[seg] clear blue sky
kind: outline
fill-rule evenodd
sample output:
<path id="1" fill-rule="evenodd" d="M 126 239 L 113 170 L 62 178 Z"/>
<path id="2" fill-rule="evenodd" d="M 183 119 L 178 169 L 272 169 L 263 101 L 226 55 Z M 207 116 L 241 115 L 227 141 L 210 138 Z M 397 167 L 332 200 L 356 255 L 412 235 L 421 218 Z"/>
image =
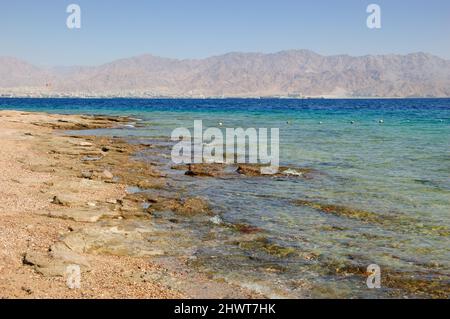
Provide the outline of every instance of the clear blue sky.
<path id="1" fill-rule="evenodd" d="M 0 56 L 14 56 L 41 65 L 57 65 L 98 64 L 121 58 L 147 53 L 168 57 L 185 58 L 200 58 L 232 51 L 273 52 L 288 49 L 309 49 L 325 55 L 345 53 L 355 55 L 390 53 L 406 53 L 424 51 L 450 59 L 450 0 L 243 0 L 25 0 L 0 0 Z M 80 4 L 82 11 L 82 29 L 70 31 L 66 26 L 66 6 L 72 3 Z M 366 25 L 366 6 L 371 3 L 380 4 L 382 11 L 382 30 L 369 30 Z"/>

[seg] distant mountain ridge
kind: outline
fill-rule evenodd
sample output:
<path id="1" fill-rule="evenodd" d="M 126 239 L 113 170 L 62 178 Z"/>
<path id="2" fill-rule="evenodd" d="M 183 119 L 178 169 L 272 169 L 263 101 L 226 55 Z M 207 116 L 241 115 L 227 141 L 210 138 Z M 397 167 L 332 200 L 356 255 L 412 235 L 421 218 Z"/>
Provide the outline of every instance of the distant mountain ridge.
<path id="1" fill-rule="evenodd" d="M 269 96 L 316 97 L 450 97 L 450 61 L 425 53 L 414 53 L 406 55 L 371 55 L 356 57 L 345 55 L 325 56 L 306 50 L 291 50 L 271 54 L 253 53 L 233 53 L 202 59 L 189 59 L 181 60 L 145 55 L 119 60 L 98 66 L 88 67 L 40 68 L 14 58 L 0 57 L 0 94 L 4 96 L 122 96 L 151 97 L 265 97 Z"/>

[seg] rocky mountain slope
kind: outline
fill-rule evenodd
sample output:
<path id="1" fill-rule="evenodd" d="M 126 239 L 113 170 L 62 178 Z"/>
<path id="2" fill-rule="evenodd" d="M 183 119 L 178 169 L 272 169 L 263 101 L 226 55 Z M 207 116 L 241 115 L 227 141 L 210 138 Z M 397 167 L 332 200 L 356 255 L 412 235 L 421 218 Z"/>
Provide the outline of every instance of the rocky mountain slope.
<path id="1" fill-rule="evenodd" d="M 405 55 L 372 55 L 357 57 L 345 55 L 323 56 L 307 50 L 291 50 L 272 54 L 250 53 L 232 53 L 203 59 L 179 60 L 146 55 L 120 60 L 93 67 L 40 68 L 13 58 L 0 58 L 0 93 L 56 95 L 99 96 L 169 96 L 173 97 L 186 96 L 192 97 L 231 96 L 249 97 L 262 96 L 386 97 L 450 97 L 450 61 L 425 53 L 416 53 Z"/>

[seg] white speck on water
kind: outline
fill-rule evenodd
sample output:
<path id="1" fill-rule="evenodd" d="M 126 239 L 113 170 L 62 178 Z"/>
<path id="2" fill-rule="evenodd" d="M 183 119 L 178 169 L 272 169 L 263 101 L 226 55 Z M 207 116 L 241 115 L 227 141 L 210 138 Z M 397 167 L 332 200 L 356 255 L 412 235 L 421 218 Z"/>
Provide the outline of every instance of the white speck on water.
<path id="1" fill-rule="evenodd" d="M 220 216 L 217 215 L 215 216 L 211 218 L 210 217 L 210 222 L 212 222 L 214 224 L 219 225 L 223 223 L 223 221 Z"/>
<path id="2" fill-rule="evenodd" d="M 302 174 L 302 172 L 299 172 L 293 169 L 288 169 L 284 171 L 283 170 L 283 174 L 287 175 L 296 176 L 301 176 Z"/>

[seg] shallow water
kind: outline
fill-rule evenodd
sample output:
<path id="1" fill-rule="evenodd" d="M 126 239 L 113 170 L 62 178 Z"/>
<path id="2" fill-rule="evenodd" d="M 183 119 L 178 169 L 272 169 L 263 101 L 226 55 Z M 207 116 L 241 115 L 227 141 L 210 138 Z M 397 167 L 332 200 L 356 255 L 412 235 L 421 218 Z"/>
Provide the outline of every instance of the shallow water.
<path id="1" fill-rule="evenodd" d="M 83 113 L 133 116 L 142 120 L 136 122 L 136 128 L 126 127 L 94 132 L 98 134 L 110 134 L 162 143 L 176 127 L 192 127 L 194 120 L 203 120 L 204 128 L 222 122 L 224 127 L 280 128 L 280 160 L 283 165 L 313 168 L 317 173 L 311 178 L 232 178 L 228 179 L 190 178 L 177 171 L 167 169 L 170 176 L 179 182 L 178 187 L 187 194 L 200 195 L 209 199 L 217 213 L 225 223 L 249 224 L 261 228 L 261 233 L 245 235 L 205 220 L 185 220 L 176 227 L 192 227 L 200 241 L 192 239 L 192 265 L 212 274 L 279 297 L 346 297 L 425 296 L 419 292 L 412 292 L 399 283 L 383 285 L 383 271 L 410 276 L 428 283 L 438 282 L 450 288 L 450 213 L 450 99 L 368 100 L 131 100 L 125 99 L 101 100 L 0 99 L 0 108 L 35 110 L 60 113 Z M 372 290 L 367 288 L 364 277 L 356 269 L 377 263 L 382 269 L 382 289 Z M 140 155 L 149 160 L 156 160 L 151 150 Z"/>

